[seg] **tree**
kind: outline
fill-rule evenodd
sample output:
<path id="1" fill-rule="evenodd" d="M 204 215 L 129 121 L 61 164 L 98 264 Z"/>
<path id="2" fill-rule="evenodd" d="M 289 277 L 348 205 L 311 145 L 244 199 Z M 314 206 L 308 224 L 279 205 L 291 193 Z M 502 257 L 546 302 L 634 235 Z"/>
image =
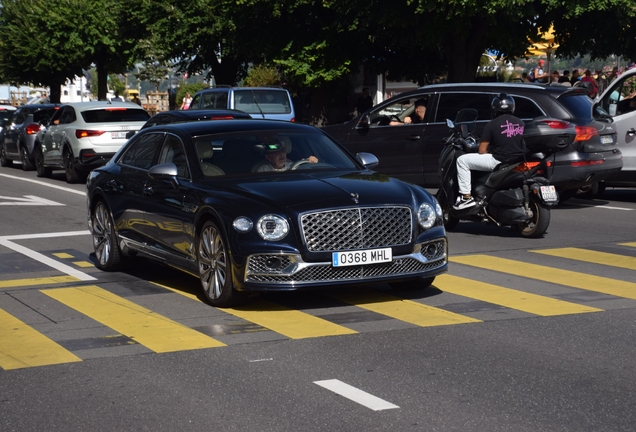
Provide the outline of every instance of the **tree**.
<path id="1" fill-rule="evenodd" d="M 0 0 L 0 50 L 3 54 L 0 63 L 1 75 L 16 83 L 29 83 L 45 85 L 51 89 L 51 102 L 59 102 L 61 84 L 95 64 L 98 74 L 98 98 L 106 99 L 108 72 L 124 73 L 138 54 L 137 43 L 144 31 L 143 27 L 134 22 L 134 14 L 128 13 L 136 8 L 141 0 Z"/>

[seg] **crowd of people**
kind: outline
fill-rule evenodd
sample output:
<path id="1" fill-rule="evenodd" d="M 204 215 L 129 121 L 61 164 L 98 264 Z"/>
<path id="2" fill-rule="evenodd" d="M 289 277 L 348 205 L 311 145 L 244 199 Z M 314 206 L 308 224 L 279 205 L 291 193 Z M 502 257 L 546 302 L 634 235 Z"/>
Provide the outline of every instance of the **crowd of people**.
<path id="1" fill-rule="evenodd" d="M 623 68 L 619 68 L 615 65 L 610 71 L 609 67 L 602 69 L 597 69 L 594 71 L 587 69 L 582 72 L 578 69 L 574 69 L 570 74 L 570 70 L 563 70 L 562 74 L 558 70 L 554 70 L 550 73 L 544 70 L 545 61 L 542 59 L 538 61 L 537 66 L 522 74 L 522 79 L 524 82 L 551 83 L 555 83 L 567 86 L 586 86 L 589 88 L 591 97 L 601 94 L 607 86 L 619 76 L 623 72 Z"/>

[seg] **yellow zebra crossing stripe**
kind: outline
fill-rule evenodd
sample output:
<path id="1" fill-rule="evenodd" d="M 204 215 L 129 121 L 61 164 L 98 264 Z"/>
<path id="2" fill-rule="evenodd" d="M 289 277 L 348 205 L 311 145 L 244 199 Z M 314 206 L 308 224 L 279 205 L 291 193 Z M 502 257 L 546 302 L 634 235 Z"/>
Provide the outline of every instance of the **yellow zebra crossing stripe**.
<path id="1" fill-rule="evenodd" d="M 600 312 L 604 310 L 534 294 L 455 276 L 443 275 L 436 278 L 434 285 L 442 291 L 522 311 L 540 316 L 551 316 L 592 312 Z"/>
<path id="2" fill-rule="evenodd" d="M 632 270 L 636 270 L 636 258 L 622 255 L 595 251 L 578 248 L 573 248 L 562 248 L 539 250 L 531 250 L 531 252 L 557 257 L 586 262 L 628 269 Z"/>
<path id="3" fill-rule="evenodd" d="M 618 245 L 632 247 L 636 247 L 636 242 L 629 242 L 625 243 L 618 243 Z"/>
<path id="4" fill-rule="evenodd" d="M 0 288 L 11 288 L 20 287 L 41 285 L 50 284 L 57 284 L 71 282 L 76 282 L 80 280 L 72 276 L 58 276 L 56 277 L 30 278 L 0 281 Z"/>
<path id="5" fill-rule="evenodd" d="M 367 310 L 419 326 L 424 327 L 448 325 L 480 322 L 482 321 L 467 316 L 458 314 L 438 308 L 426 305 L 413 301 L 392 296 L 387 294 L 366 290 L 348 290 L 337 293 L 328 293 L 329 296 L 343 302 L 348 303 Z"/>
<path id="6" fill-rule="evenodd" d="M 564 270 L 502 258 L 479 254 L 475 255 L 454 257 L 449 259 L 451 262 L 473 266 L 537 280 L 553 283 L 575 288 L 598 292 L 620 297 L 636 300 L 636 283 L 629 282 L 582 273 Z"/>
<path id="7" fill-rule="evenodd" d="M 287 308 L 275 303 L 263 300 L 258 300 L 237 308 L 228 308 L 218 309 L 227 313 L 269 329 L 292 339 L 297 339 L 352 334 L 358 333 L 353 330 L 303 312 Z M 193 300 L 200 301 L 194 294 L 153 282 L 154 284 L 170 290 Z"/>
<path id="8" fill-rule="evenodd" d="M 151 350 L 159 353 L 225 346 L 225 344 L 199 332 L 96 286 L 85 286 L 81 287 L 42 290 L 43 293 L 64 304 L 132 339 Z"/>
<path id="9" fill-rule="evenodd" d="M 18 319 L 0 309 L 0 367 L 5 370 L 9 370 L 30 367 L 81 361 L 80 358 Z"/>

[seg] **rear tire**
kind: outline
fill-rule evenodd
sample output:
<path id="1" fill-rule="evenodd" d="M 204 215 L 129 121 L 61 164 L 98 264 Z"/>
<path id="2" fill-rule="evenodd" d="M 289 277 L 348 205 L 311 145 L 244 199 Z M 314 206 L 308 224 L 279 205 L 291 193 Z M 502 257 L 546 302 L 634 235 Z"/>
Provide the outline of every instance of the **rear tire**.
<path id="1" fill-rule="evenodd" d="M 203 293 L 207 301 L 212 305 L 218 307 L 229 307 L 238 303 L 244 298 L 244 294 L 234 289 L 232 279 L 232 266 L 227 245 L 222 233 L 215 223 L 207 220 L 201 229 L 197 237 L 197 259 L 200 279 Z"/>
<path id="2" fill-rule="evenodd" d="M 79 176 L 75 168 L 74 164 L 73 157 L 68 150 L 64 152 L 63 158 L 65 170 L 66 178 L 67 183 L 72 184 L 79 182 Z"/>
<path id="3" fill-rule="evenodd" d="M 5 149 L 3 144 L 1 145 L 0 146 L 0 166 L 3 167 L 10 167 L 13 165 L 13 161 L 11 159 L 7 159 Z"/>
<path id="4" fill-rule="evenodd" d="M 518 232 L 524 237 L 529 238 L 538 238 L 543 237 L 547 230 L 550 222 L 550 208 L 542 203 L 538 201 L 538 199 L 531 197 L 529 205 L 533 215 L 532 219 L 526 223 L 518 224 L 515 227 Z"/>
<path id="5" fill-rule="evenodd" d="M 44 159 L 41 147 L 38 143 L 36 143 L 35 152 L 35 165 L 38 177 L 51 177 L 52 173 L 52 169 L 44 166 Z"/>
<path id="6" fill-rule="evenodd" d="M 22 144 L 20 147 L 20 153 L 22 165 L 22 169 L 25 171 L 31 171 L 34 169 L 34 165 L 31 161 L 28 154 L 26 147 L 25 148 Z"/>
<path id="7" fill-rule="evenodd" d="M 92 232 L 92 236 L 96 259 L 96 267 L 105 271 L 115 271 L 121 268 L 122 264 L 122 255 L 118 245 L 113 221 L 109 211 L 103 201 L 99 201 L 95 206 L 91 214 Z"/>

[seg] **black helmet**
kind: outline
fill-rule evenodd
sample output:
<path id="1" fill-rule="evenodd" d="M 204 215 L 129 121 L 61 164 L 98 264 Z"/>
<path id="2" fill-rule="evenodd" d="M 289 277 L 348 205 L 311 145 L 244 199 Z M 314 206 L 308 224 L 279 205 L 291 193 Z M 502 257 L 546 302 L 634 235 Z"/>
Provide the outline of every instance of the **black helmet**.
<path id="1" fill-rule="evenodd" d="M 491 105 L 493 118 L 503 114 L 513 114 L 515 110 L 515 102 L 513 98 L 509 95 L 505 93 L 501 93 L 493 99 Z"/>

